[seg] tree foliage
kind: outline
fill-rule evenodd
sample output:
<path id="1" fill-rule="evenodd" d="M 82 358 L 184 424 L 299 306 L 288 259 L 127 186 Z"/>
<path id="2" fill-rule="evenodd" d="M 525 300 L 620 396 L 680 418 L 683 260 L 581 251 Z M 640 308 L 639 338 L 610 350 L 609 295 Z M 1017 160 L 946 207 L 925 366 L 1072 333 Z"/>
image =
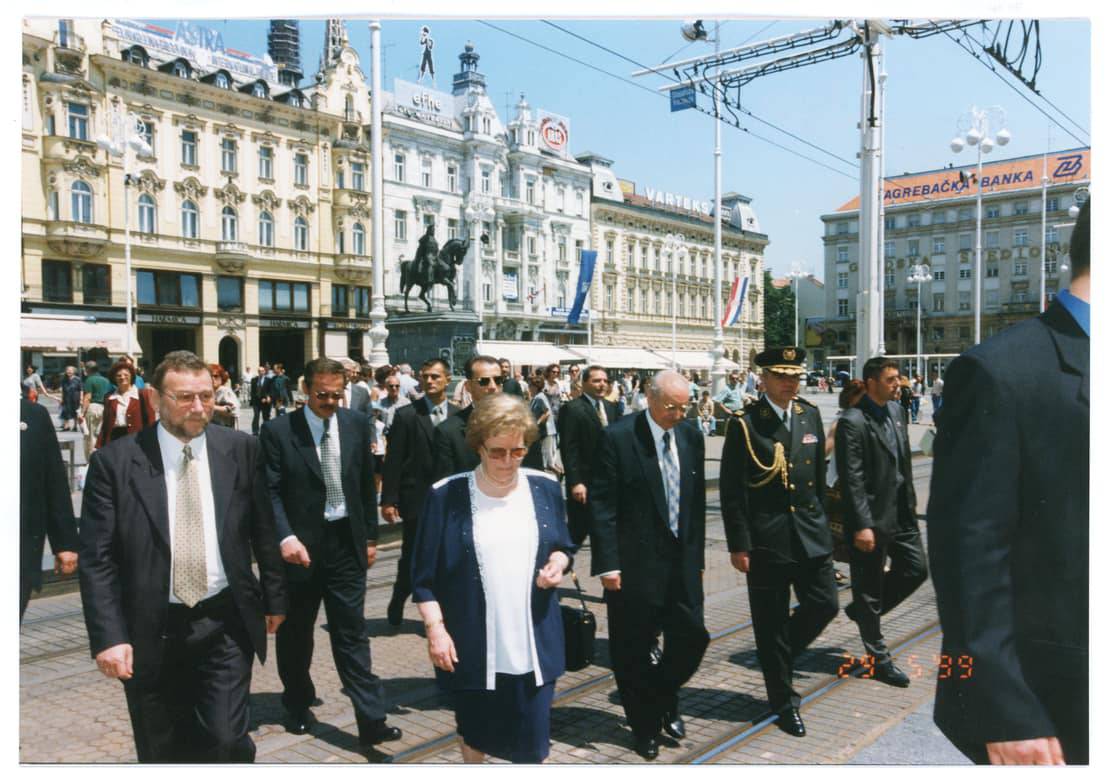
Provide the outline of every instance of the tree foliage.
<path id="1" fill-rule="evenodd" d="M 790 345 L 794 345 L 796 307 L 792 285 L 777 288 L 773 285 L 771 273 L 765 270 L 764 279 L 764 307 L 765 343 L 768 348 Z"/>

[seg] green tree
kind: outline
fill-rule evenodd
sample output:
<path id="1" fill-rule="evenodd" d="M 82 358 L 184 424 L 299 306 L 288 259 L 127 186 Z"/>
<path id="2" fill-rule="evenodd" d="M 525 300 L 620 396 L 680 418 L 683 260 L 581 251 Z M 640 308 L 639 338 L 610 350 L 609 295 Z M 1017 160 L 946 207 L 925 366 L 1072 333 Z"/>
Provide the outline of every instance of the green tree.
<path id="1" fill-rule="evenodd" d="M 790 345 L 794 345 L 796 306 L 792 286 L 788 285 L 778 288 L 773 285 L 771 273 L 765 270 L 764 279 L 764 314 L 766 347 L 770 348 Z"/>

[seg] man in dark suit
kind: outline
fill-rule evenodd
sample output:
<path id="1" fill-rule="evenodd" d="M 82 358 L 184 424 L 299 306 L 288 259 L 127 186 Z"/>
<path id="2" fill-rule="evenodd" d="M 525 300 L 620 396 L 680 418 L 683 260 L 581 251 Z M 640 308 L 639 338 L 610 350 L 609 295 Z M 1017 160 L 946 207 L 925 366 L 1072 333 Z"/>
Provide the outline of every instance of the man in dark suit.
<path id="1" fill-rule="evenodd" d="M 513 376 L 512 365 L 508 359 L 503 358 L 498 361 L 501 368 L 501 373 L 504 380 L 502 387 L 502 393 L 509 394 L 524 399 L 525 394 L 520 384 Z"/>
<path id="2" fill-rule="evenodd" d="M 1071 240 L 1072 281 L 1040 317 L 1024 321 L 964 353 L 948 367 L 936 441 L 928 512 L 929 552 L 943 634 L 942 652 L 953 670 L 938 677 L 934 718 L 940 730 L 974 762 L 998 764 L 1087 764 L 1089 760 L 1088 682 L 1089 601 L 1090 333 L 1090 200 L 1081 207 Z"/>
<path id="3" fill-rule="evenodd" d="M 604 399 L 609 389 L 608 376 L 604 368 L 591 364 L 583 373 L 581 396 L 561 407 L 558 423 L 559 449 L 565 472 L 566 500 L 568 521 L 571 538 L 576 545 L 580 545 L 588 534 L 590 522 L 590 510 L 589 495 L 598 447 L 603 430 L 620 417 L 616 404 Z"/>
<path id="4" fill-rule="evenodd" d="M 41 589 L 43 548 L 48 536 L 55 559 L 54 572 L 69 575 L 76 571 L 78 539 L 77 526 L 74 518 L 69 481 L 51 418 L 45 407 L 21 398 L 20 403 L 20 622 L 23 617 L 32 591 Z"/>
<path id="5" fill-rule="evenodd" d="M 592 483 L 592 574 L 601 576 L 608 613 L 611 656 L 622 704 L 635 740 L 636 752 L 649 761 L 657 758 L 659 731 L 680 739 L 686 732 L 678 710 L 678 690 L 696 671 L 710 639 L 704 627 L 702 573 L 704 569 L 705 514 L 704 439 L 694 425 L 683 422 L 690 385 L 679 373 L 668 370 L 655 374 L 648 391 L 648 410 L 623 418 L 604 429 Z M 661 629 L 665 648 L 659 664 L 652 663 L 652 648 Z"/>
<path id="6" fill-rule="evenodd" d="M 252 434 L 257 435 L 262 424 L 269 420 L 272 408 L 271 399 L 269 395 L 269 387 L 270 377 L 267 364 L 263 363 L 258 370 L 258 374 L 250 380 L 250 403 L 254 413 L 252 421 Z"/>
<path id="7" fill-rule="evenodd" d="M 726 424 L 720 476 L 722 515 L 732 566 L 746 575 L 758 655 L 772 712 L 777 714 L 776 724 L 793 737 L 806 735 L 799 712 L 800 696 L 792 686 L 793 662 L 837 614 L 838 604 L 832 557 L 832 539 L 823 504 L 826 474 L 824 429 L 819 410 L 797 394 L 806 354 L 804 348 L 769 348 L 755 357 L 755 364 L 761 367 L 766 392 L 758 402 L 736 411 Z M 799 607 L 790 613 L 791 586 L 798 595 Z"/>
<path id="8" fill-rule="evenodd" d="M 391 524 L 402 518 L 402 549 L 391 599 L 387 611 L 388 622 L 394 626 L 400 626 L 405 601 L 412 592 L 411 571 L 411 555 L 423 503 L 434 481 L 433 441 L 436 428 L 459 411 L 447 401 L 446 395 L 449 367 L 444 360 L 436 358 L 424 362 L 420 369 L 421 398 L 396 410 L 388 437 L 388 444 L 384 462 L 381 501 L 382 517 Z"/>
<path id="9" fill-rule="evenodd" d="M 504 381 L 500 365 L 496 359 L 490 356 L 478 355 L 470 359 L 466 364 L 467 387 L 473 403 L 449 418 L 436 428 L 433 438 L 434 458 L 432 483 L 445 477 L 476 468 L 481 459 L 465 440 L 466 426 L 474 407 L 486 397 L 500 392 Z M 542 451 L 538 441 L 532 444 L 521 466 L 543 470 Z"/>
<path id="10" fill-rule="evenodd" d="M 156 368 L 151 383 L 158 393 L 160 422 L 97 451 L 91 459 L 85 486 L 80 534 L 80 588 L 91 650 L 102 673 L 123 682 L 140 762 L 251 762 L 256 750 L 248 733 L 249 713 L 248 698 L 254 654 L 265 661 L 267 640 L 285 618 L 286 594 L 277 541 L 262 482 L 257 439 L 210 423 L 215 395 L 207 364 L 189 351 L 174 351 Z M 259 565 L 261 586 L 252 571 L 252 555 Z"/>
<path id="11" fill-rule="evenodd" d="M 283 363 L 274 363 L 274 374 L 268 382 L 270 404 L 276 416 L 283 416 L 293 405 L 293 397 L 289 378 L 285 371 Z"/>
<path id="12" fill-rule="evenodd" d="M 898 401 L 901 388 L 897 363 L 881 356 L 867 360 L 862 372 L 866 393 L 855 406 L 844 411 L 836 428 L 835 455 L 845 511 L 845 536 L 851 538 L 850 559 L 853 600 L 845 609 L 845 614 L 857 624 L 877 681 L 900 687 L 909 686 L 909 677 L 894 665 L 882 634 L 880 619 L 913 593 L 927 578 L 926 560 L 916 514 L 916 501 L 908 436 L 908 414 Z M 890 569 L 884 573 L 886 559 L 890 558 Z"/>
<path id="13" fill-rule="evenodd" d="M 377 508 L 367 421 L 363 414 L 338 407 L 344 396 L 345 371 L 341 363 L 320 357 L 305 365 L 306 406 L 265 424 L 260 437 L 265 464 L 268 491 L 289 586 L 290 605 L 287 619 L 276 637 L 278 671 L 284 687 L 282 701 L 288 713 L 287 730 L 299 735 L 309 732 L 315 720 L 309 709 L 316 696 L 310 673 L 316 621 L 321 602 L 325 607 L 333 658 L 345 692 L 354 704 L 360 746 L 375 760 L 379 755 L 371 746 L 401 737 L 400 730 L 386 724 L 387 703 L 381 679 L 373 674 L 364 617 L 366 570 L 375 562 L 377 538 Z"/>

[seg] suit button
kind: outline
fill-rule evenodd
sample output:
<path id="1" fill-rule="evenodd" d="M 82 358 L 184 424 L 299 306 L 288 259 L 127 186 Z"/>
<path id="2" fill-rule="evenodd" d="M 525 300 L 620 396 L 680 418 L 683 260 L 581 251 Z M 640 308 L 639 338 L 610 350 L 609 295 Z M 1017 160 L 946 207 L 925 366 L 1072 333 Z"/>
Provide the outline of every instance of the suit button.
<path id="1" fill-rule="evenodd" d="M 796 509 L 794 506 L 790 506 L 790 510 L 792 513 L 796 511 Z"/>
<path id="2" fill-rule="evenodd" d="M 806 459 L 805 462 L 806 465 L 808 465 L 812 463 L 813 462 L 809 459 Z"/>
<path id="3" fill-rule="evenodd" d="M 796 489 L 796 485 L 794 484 L 790 484 L 790 489 L 791 491 L 795 491 Z"/>
<path id="4" fill-rule="evenodd" d="M 814 486 L 814 482 L 812 481 L 810 481 L 806 484 L 810 487 L 812 487 Z"/>

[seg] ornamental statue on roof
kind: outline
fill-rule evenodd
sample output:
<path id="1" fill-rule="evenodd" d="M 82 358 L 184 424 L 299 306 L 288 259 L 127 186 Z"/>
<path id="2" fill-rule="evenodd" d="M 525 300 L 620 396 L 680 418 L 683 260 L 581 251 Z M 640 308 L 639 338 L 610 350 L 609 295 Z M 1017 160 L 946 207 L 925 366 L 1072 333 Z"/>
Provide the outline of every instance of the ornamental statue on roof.
<path id="1" fill-rule="evenodd" d="M 426 75 L 430 76 L 433 88 L 435 87 L 435 70 L 433 56 L 434 40 L 430 34 L 430 30 L 428 26 L 424 25 L 421 29 L 419 44 L 422 50 L 422 56 L 419 68 L 417 83 L 421 83 Z"/>

